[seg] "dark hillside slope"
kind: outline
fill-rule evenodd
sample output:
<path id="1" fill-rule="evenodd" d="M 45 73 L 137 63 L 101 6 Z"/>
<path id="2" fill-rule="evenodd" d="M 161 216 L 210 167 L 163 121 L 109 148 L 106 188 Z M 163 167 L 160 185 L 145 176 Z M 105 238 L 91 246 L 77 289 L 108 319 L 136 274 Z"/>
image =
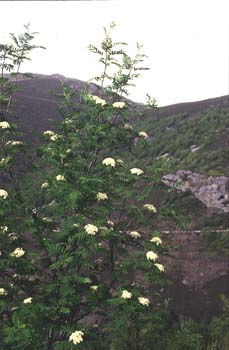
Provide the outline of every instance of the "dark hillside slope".
<path id="1" fill-rule="evenodd" d="M 153 137 L 151 156 L 156 157 L 168 153 L 175 157 L 176 163 L 183 160 L 187 155 L 187 148 L 190 152 L 190 147 L 196 144 L 198 145 L 204 141 L 204 145 L 212 152 L 216 150 L 220 151 L 224 151 L 227 146 L 229 126 L 226 120 L 229 115 L 229 100 L 227 96 L 195 102 L 177 104 L 160 108 L 159 110 L 151 109 L 147 109 L 142 105 L 126 100 L 133 110 L 133 123 L 137 123 L 137 128 L 145 128 Z M 43 131 L 51 128 L 50 118 L 56 121 L 60 119 L 58 108 L 58 102 L 56 96 L 60 91 L 60 80 L 62 80 L 69 86 L 79 93 L 85 87 L 85 83 L 76 79 L 71 79 L 58 75 L 44 76 L 46 75 L 34 75 L 34 78 L 25 78 L 18 81 L 18 90 L 15 94 L 13 112 L 13 120 L 17 123 L 19 130 L 23 132 L 23 139 L 36 144 L 38 141 L 38 137 Z M 103 95 L 104 91 L 98 86 L 94 84 L 90 84 L 90 89 L 93 94 Z M 217 169 L 211 169 L 216 170 L 220 167 L 225 169 L 225 159 L 218 161 Z M 204 140 L 197 141 L 197 137 L 204 133 Z M 137 113 L 142 111 L 142 118 L 136 117 Z M 195 167 L 195 162 L 191 161 L 186 164 L 194 163 L 194 170 L 200 170 Z M 205 162 L 207 156 L 203 155 Z M 178 149 L 178 159 L 176 152 Z M 197 158 L 197 163 L 199 163 L 199 158 Z M 217 152 L 214 157 L 218 156 Z M 75 100 L 79 103 L 79 99 Z M 195 155 L 202 152 L 197 152 Z"/>

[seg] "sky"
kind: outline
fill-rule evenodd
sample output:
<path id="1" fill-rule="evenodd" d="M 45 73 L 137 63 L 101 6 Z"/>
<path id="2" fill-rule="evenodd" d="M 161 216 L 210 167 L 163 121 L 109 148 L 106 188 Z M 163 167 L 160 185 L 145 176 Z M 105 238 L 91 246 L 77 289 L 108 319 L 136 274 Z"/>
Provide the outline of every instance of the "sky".
<path id="1" fill-rule="evenodd" d="M 101 72 L 101 67 L 97 61 L 97 56 L 89 52 L 88 44 L 99 44 L 103 38 L 103 27 L 107 27 L 112 21 L 116 21 L 116 27 L 113 33 L 114 40 L 127 42 L 131 54 L 135 54 L 136 42 L 143 43 L 143 51 L 148 57 L 144 64 L 151 69 L 142 73 L 141 77 L 136 82 L 136 87 L 130 90 L 129 98 L 137 102 L 145 102 L 145 97 L 147 93 L 156 98 L 159 106 L 207 99 L 229 94 L 229 1 L 222 0 L 115 0 L 105 1 L 0 1 L 0 13 L 2 14 L 0 24 L 0 42 L 7 42 L 10 31 L 17 34 L 23 31 L 23 24 L 30 23 L 32 31 L 39 32 L 34 43 L 45 46 L 47 50 L 37 50 L 32 53 L 30 62 L 24 64 L 22 71 L 45 74 L 58 74 L 87 81 Z"/>

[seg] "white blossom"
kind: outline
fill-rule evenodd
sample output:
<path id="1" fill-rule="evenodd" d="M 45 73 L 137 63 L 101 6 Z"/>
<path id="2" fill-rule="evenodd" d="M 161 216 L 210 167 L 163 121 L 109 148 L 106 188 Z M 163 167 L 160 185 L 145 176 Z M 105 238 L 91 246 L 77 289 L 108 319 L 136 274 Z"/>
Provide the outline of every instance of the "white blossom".
<path id="1" fill-rule="evenodd" d="M 134 168 L 130 169 L 131 174 L 136 175 L 140 175 L 144 173 L 144 171 L 138 168 Z"/>
<path id="2" fill-rule="evenodd" d="M 42 189 L 47 188 L 49 187 L 49 183 L 47 182 L 43 182 L 45 183 L 42 183 L 41 187 Z"/>
<path id="3" fill-rule="evenodd" d="M 103 201 L 107 199 L 108 199 L 108 197 L 106 193 L 98 192 L 96 196 L 97 200 L 99 201 Z"/>
<path id="4" fill-rule="evenodd" d="M 8 192 L 3 189 L 0 189 L 0 197 L 3 197 L 1 198 L 6 199 L 8 196 Z"/>
<path id="5" fill-rule="evenodd" d="M 158 259 L 158 255 L 152 251 L 148 251 L 146 254 L 147 259 L 150 260 L 156 261 Z"/>
<path id="6" fill-rule="evenodd" d="M 6 121 L 2 121 L 1 123 L 0 121 L 0 129 L 9 129 L 10 128 L 10 124 Z"/>
<path id="7" fill-rule="evenodd" d="M 148 210 L 155 213 L 157 212 L 157 210 L 153 204 L 145 204 L 143 207 Z"/>
<path id="8" fill-rule="evenodd" d="M 90 286 L 90 289 L 94 291 L 97 291 L 98 290 L 98 286 L 96 285 L 92 285 L 94 286 Z"/>
<path id="9" fill-rule="evenodd" d="M 126 104 L 124 103 L 126 102 L 115 102 L 111 105 L 115 108 L 119 108 L 120 109 L 124 108 Z"/>
<path id="10" fill-rule="evenodd" d="M 142 297 L 138 297 L 138 299 L 139 303 L 143 305 L 148 307 L 150 304 L 150 300 L 147 298 Z"/>
<path id="11" fill-rule="evenodd" d="M 161 245 L 162 243 L 162 241 L 160 237 L 154 237 L 149 241 L 156 244 L 157 245 Z"/>
<path id="12" fill-rule="evenodd" d="M 84 228 L 87 234 L 90 235 L 96 235 L 96 234 L 98 231 L 98 227 L 92 224 L 88 224 L 84 226 Z"/>
<path id="13" fill-rule="evenodd" d="M 76 331 L 72 333 L 69 338 L 69 341 L 71 341 L 76 345 L 82 342 L 83 340 L 84 333 L 81 331 Z"/>
<path id="14" fill-rule="evenodd" d="M 127 290 L 123 290 L 121 296 L 122 299 L 130 299 L 132 297 L 132 293 L 128 292 Z"/>
<path id="15" fill-rule="evenodd" d="M 136 231 L 132 231 L 129 233 L 131 237 L 136 238 L 140 238 L 141 236 L 142 235 L 138 232 Z"/>
<path id="16" fill-rule="evenodd" d="M 105 158 L 102 162 L 102 164 L 108 166 L 115 167 L 116 163 L 114 159 L 112 158 Z"/>
<path id="17" fill-rule="evenodd" d="M 4 296 L 8 295 L 7 289 L 6 291 L 4 288 L 0 288 L 0 296 Z"/>
<path id="18" fill-rule="evenodd" d="M 18 258 L 23 256 L 25 253 L 25 251 L 21 248 L 16 248 L 11 254 L 10 252 L 10 256 Z"/>
<path id="19" fill-rule="evenodd" d="M 24 299 L 23 303 L 25 304 L 29 304 L 32 303 L 32 297 L 30 297 L 25 299 Z"/>
<path id="20" fill-rule="evenodd" d="M 153 265 L 156 266 L 160 272 L 164 272 L 165 270 L 164 266 L 162 264 L 156 263 Z"/>
<path id="21" fill-rule="evenodd" d="M 142 131 L 141 131 L 138 133 L 139 137 L 144 137 L 142 138 L 146 139 L 148 138 L 148 134 L 146 132 Z"/>
<path id="22" fill-rule="evenodd" d="M 66 180 L 64 176 L 65 175 L 57 175 L 56 177 L 56 181 L 65 181 Z"/>

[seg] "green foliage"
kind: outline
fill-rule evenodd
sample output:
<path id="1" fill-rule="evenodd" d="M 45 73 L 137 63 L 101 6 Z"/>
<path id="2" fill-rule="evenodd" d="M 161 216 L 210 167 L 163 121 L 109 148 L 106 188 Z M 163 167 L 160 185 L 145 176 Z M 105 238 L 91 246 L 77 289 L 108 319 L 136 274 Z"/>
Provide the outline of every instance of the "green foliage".
<path id="1" fill-rule="evenodd" d="M 229 111 L 227 107 L 224 108 L 217 108 L 207 111 L 202 114 L 195 114 L 191 115 L 183 114 L 159 118 L 156 119 L 154 123 L 146 117 L 138 122 L 137 127 L 147 129 L 152 138 L 150 152 L 147 156 L 149 162 L 160 156 L 167 154 L 173 165 L 174 170 L 179 169 L 186 169 L 206 173 L 210 175 L 219 175 L 226 174 L 228 165 L 226 148 L 227 136 L 225 132 L 228 126 L 228 115 Z M 201 147 L 193 152 L 191 146 Z"/>

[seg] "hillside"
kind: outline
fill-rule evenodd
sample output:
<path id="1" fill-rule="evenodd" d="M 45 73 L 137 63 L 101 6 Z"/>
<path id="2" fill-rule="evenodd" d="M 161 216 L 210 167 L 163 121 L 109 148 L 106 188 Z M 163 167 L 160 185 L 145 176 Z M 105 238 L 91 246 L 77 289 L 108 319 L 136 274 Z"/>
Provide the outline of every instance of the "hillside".
<path id="1" fill-rule="evenodd" d="M 162 107 L 157 110 L 144 108 L 142 104 L 136 104 L 129 100 L 127 101 L 133 110 L 133 121 L 138 129 L 146 129 L 150 137 L 150 141 L 152 145 L 151 152 L 147 156 L 151 158 L 161 157 L 167 153 L 176 169 L 185 169 L 213 175 L 226 175 L 228 170 L 227 154 L 229 135 L 229 100 L 227 96 L 217 98 L 194 102 L 177 104 L 169 106 Z M 56 96 L 60 91 L 60 79 L 79 93 L 86 84 L 80 80 L 67 78 L 57 75 L 48 76 L 42 75 L 34 75 L 34 78 L 29 78 L 21 79 L 18 83 L 18 90 L 15 95 L 15 102 L 14 107 L 13 120 L 17 123 L 19 130 L 23 132 L 23 139 L 27 140 L 37 145 L 40 134 L 45 130 L 51 128 L 50 119 L 56 121 L 60 120 L 60 115 L 58 111 L 58 101 Z M 90 84 L 90 88 L 93 94 L 103 95 L 101 88 L 94 84 Z M 140 111 L 143 116 L 138 116 Z"/>

